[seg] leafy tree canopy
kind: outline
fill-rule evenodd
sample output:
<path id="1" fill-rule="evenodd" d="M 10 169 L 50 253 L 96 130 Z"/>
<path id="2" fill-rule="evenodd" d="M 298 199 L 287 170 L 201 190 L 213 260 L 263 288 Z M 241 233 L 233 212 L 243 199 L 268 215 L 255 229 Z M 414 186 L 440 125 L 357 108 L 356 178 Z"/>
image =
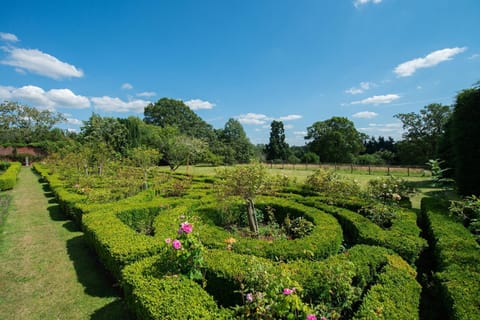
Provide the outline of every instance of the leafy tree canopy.
<path id="1" fill-rule="evenodd" d="M 322 162 L 335 162 L 339 163 L 344 162 L 350 162 L 364 149 L 363 145 L 364 135 L 357 131 L 352 121 L 351 121 L 344 117 L 331 117 L 333 118 L 323 121 L 315 122 L 313 125 L 307 128 L 307 136 L 304 138 L 309 141 L 308 143 L 308 149 L 317 154 Z"/>
<path id="2" fill-rule="evenodd" d="M 290 153 L 289 150 L 289 145 L 285 141 L 285 132 L 283 122 L 274 120 L 271 124 L 271 129 L 269 141 L 269 144 L 266 145 L 266 160 L 274 160 L 278 159 L 286 161 L 288 158 Z"/>

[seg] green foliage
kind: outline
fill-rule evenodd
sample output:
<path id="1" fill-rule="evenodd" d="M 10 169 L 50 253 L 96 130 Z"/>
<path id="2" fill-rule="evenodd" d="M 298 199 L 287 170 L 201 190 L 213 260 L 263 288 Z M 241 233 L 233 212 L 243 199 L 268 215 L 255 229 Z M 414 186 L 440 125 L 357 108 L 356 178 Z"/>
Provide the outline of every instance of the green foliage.
<path id="1" fill-rule="evenodd" d="M 271 124 L 271 130 L 270 134 L 269 143 L 265 146 L 266 160 L 272 161 L 273 160 L 279 160 L 286 161 L 289 156 L 289 147 L 285 140 L 285 134 L 284 129 L 283 122 L 274 120 Z"/>
<path id="2" fill-rule="evenodd" d="M 360 214 L 347 209 L 332 206 L 324 203 L 323 199 L 314 197 L 310 197 L 300 200 L 307 205 L 312 206 L 331 214 L 336 217 L 338 221 L 342 226 L 345 238 L 348 243 L 376 245 L 392 249 L 408 262 L 412 264 L 417 260 L 421 252 L 426 246 L 426 241 L 420 237 L 420 230 L 416 223 L 416 214 L 411 211 L 399 209 L 396 213 L 396 217 L 392 222 L 391 227 L 386 231 L 365 217 Z M 336 205 L 340 205 L 341 200 L 337 200 Z M 356 208 L 361 208 L 357 204 Z"/>
<path id="3" fill-rule="evenodd" d="M 480 86 L 461 91 L 457 96 L 455 101 L 451 127 L 451 141 L 455 162 L 455 178 L 459 193 L 465 196 L 473 195 L 480 196 L 480 170 L 478 170 L 478 164 L 480 157 L 480 141 L 478 138 L 480 135 L 480 129 L 478 125 L 480 118 Z"/>
<path id="4" fill-rule="evenodd" d="M 355 314 L 353 319 L 402 319 L 419 319 L 419 310 L 421 287 L 415 279 L 416 273 L 408 264 L 397 256 L 388 256 L 388 260 L 387 264 L 383 269 L 378 278 L 378 281 L 370 288 L 365 296 L 359 309 Z"/>
<path id="5" fill-rule="evenodd" d="M 355 128 L 353 122 L 344 117 L 332 117 L 331 119 L 316 122 L 311 126 L 307 128 L 307 135 L 304 139 L 309 140 L 308 145 L 308 149 L 318 155 L 323 162 L 350 163 L 359 152 L 363 150 L 363 136 Z"/>
<path id="6" fill-rule="evenodd" d="M 423 198 L 421 205 L 422 223 L 426 226 L 429 242 L 433 247 L 435 257 L 438 269 L 434 276 L 440 289 L 442 301 L 449 311 L 448 317 L 455 320 L 480 319 L 478 308 L 480 304 L 480 247 L 468 230 L 463 225 L 449 217 L 448 208 L 448 202 L 433 198 Z"/>
<path id="7" fill-rule="evenodd" d="M 217 150 L 219 154 L 223 156 L 224 160 L 224 163 L 232 164 L 239 163 L 249 163 L 253 155 L 253 146 L 249 140 L 241 124 L 238 120 L 232 118 L 228 120 L 223 129 L 217 130 L 217 135 L 221 143 L 223 143 L 222 150 Z"/>
<path id="8" fill-rule="evenodd" d="M 451 214 L 452 215 L 457 217 L 470 231 L 475 237 L 478 243 L 480 243 L 480 198 L 474 196 L 470 196 L 472 197 L 467 197 L 461 201 L 452 201 L 449 209 Z"/>
<path id="9" fill-rule="evenodd" d="M 306 191 L 311 191 L 318 192 L 324 194 L 334 194 L 340 197 L 344 196 L 348 196 L 357 195 L 360 193 L 360 188 L 358 184 L 354 181 L 348 181 L 342 178 L 333 171 L 324 169 L 317 169 L 312 175 L 308 176 L 302 188 Z"/>
<path id="10" fill-rule="evenodd" d="M 435 158 L 441 138 L 444 133 L 446 125 L 450 118 L 452 111 L 450 107 L 435 103 L 426 106 L 418 113 L 396 114 L 395 117 L 402 121 L 405 132 L 403 136 L 404 140 L 399 146 L 398 151 L 399 155 L 404 161 L 404 163 L 415 164 L 423 164 L 429 160 Z"/>
<path id="11" fill-rule="evenodd" d="M 378 200 L 384 204 L 395 204 L 404 199 L 408 199 L 409 195 L 414 192 L 413 191 L 405 180 L 393 176 L 389 176 L 384 178 L 379 178 L 368 181 L 368 195 L 374 199 Z"/>
<path id="12" fill-rule="evenodd" d="M 17 180 L 17 176 L 21 168 L 21 163 L 17 162 L 12 162 L 14 163 L 9 164 L 5 171 L 0 176 L 0 191 L 8 190 L 14 188 L 15 185 Z"/>
<path id="13" fill-rule="evenodd" d="M 293 239 L 300 238 L 302 238 L 306 236 L 311 233 L 314 228 L 314 224 L 303 217 L 296 217 L 292 221 L 288 215 L 285 219 L 284 223 L 284 227 L 286 231 L 287 235 Z"/>
<path id="14" fill-rule="evenodd" d="M 162 255 L 141 260 L 126 267 L 122 273 L 123 285 L 127 302 L 130 308 L 135 313 L 137 320 L 147 320 L 156 319 L 175 320 L 180 318 L 193 320 L 200 319 L 233 319 L 232 314 L 227 310 L 218 308 L 216 303 L 212 297 L 196 282 L 183 276 L 166 276 L 158 272 L 156 264 L 163 259 Z"/>

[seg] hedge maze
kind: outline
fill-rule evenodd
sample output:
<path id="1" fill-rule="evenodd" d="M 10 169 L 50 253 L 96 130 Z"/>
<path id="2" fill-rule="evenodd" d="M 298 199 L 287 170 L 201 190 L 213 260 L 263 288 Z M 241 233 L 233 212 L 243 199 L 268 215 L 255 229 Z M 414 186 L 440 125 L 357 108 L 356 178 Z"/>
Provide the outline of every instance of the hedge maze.
<path id="1" fill-rule="evenodd" d="M 91 203 L 86 196 L 77 193 L 46 166 L 36 165 L 35 170 L 49 182 L 52 190 L 65 212 L 81 225 L 86 238 L 101 262 L 120 284 L 130 309 L 140 319 L 323 319 L 418 319 L 422 288 L 417 279 L 416 263 L 427 246 L 433 246 L 438 267 L 435 277 L 448 310 L 450 319 L 479 319 L 480 275 L 480 248 L 464 227 L 451 219 L 443 212 L 444 208 L 435 200 L 425 199 L 420 217 L 408 207 L 400 209 L 388 228 L 382 228 L 357 212 L 364 204 L 360 198 L 329 198 L 319 193 L 304 194 L 301 190 L 289 188 L 278 194 L 259 196 L 255 201 L 256 210 L 269 213 L 269 219 L 281 223 L 288 220 L 313 228 L 300 237 L 284 235 L 279 238 L 255 238 L 244 236 L 234 227 L 225 222 L 225 212 L 220 210 L 212 184 L 214 179 L 202 177 L 192 179 L 176 174 L 175 180 L 189 179 L 189 186 L 181 190 L 181 196 L 172 195 L 167 187 L 145 190 L 122 200 Z M 201 279 L 189 277 L 172 271 L 172 257 L 189 261 L 194 258 L 185 254 L 192 248 L 199 248 L 197 242 L 182 242 L 182 248 L 172 249 L 172 240 L 181 237 L 196 237 L 201 243 Z M 417 217 L 428 234 L 427 240 L 419 236 L 422 231 L 417 224 Z M 184 223 L 179 230 L 179 217 L 192 223 L 193 231 Z M 242 202 L 231 203 L 231 208 L 241 208 Z"/>

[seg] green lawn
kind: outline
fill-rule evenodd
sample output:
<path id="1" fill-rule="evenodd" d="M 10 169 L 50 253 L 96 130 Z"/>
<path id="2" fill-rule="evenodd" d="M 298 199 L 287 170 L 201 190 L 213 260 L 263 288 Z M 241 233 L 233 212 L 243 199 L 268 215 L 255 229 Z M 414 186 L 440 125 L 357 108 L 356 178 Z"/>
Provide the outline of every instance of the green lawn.
<path id="1" fill-rule="evenodd" d="M 0 319 L 130 319 L 118 289 L 114 285 L 85 242 L 83 236 L 74 223 L 65 217 L 43 184 L 38 183 L 38 177 L 28 168 L 22 168 L 16 188 L 8 193 L 12 196 L 11 207 L 1 226 L 0 245 Z"/>

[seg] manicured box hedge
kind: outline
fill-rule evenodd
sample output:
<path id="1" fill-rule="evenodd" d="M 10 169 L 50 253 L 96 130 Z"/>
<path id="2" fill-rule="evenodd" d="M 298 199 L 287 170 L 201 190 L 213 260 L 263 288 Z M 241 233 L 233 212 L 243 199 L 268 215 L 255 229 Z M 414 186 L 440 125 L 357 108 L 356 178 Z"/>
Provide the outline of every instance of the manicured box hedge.
<path id="1" fill-rule="evenodd" d="M 329 299 L 333 303 L 347 309 L 346 315 L 350 318 L 355 310 L 349 309 L 359 306 L 354 316 L 355 319 L 418 319 L 418 310 L 420 298 L 420 286 L 415 279 L 416 273 L 406 262 L 389 250 L 384 248 L 361 245 L 353 248 L 345 253 L 331 257 L 324 261 L 314 261 L 298 260 L 291 263 L 279 264 L 263 258 L 231 252 L 226 250 L 206 250 L 205 257 L 206 288 L 202 289 L 200 285 L 179 276 L 165 276 L 157 266 L 162 264 L 163 255 L 156 255 L 134 263 L 123 269 L 123 285 L 128 303 L 139 319 L 169 319 L 182 318 L 181 310 L 189 310 L 187 315 L 203 319 L 226 319 L 233 318 L 232 312 L 226 309 L 242 302 L 242 298 L 239 292 L 243 279 L 249 278 L 250 266 L 270 273 L 286 275 L 303 286 L 304 300 L 315 304 Z M 198 296 L 198 302 L 190 300 Z"/>
<path id="2" fill-rule="evenodd" d="M 399 209 L 397 213 L 397 218 L 393 220 L 393 223 L 390 229 L 383 229 L 366 218 L 359 214 L 350 210 L 326 204 L 320 199 L 313 197 L 303 198 L 298 200 L 307 205 L 312 206 L 329 213 L 336 217 L 343 228 L 347 242 L 358 244 L 363 244 L 376 245 L 392 249 L 408 262 L 413 265 L 427 245 L 426 241 L 420 237 L 420 229 L 415 222 L 417 218 L 415 213 L 411 211 L 403 209 Z"/>
<path id="3" fill-rule="evenodd" d="M 21 163 L 17 162 L 13 162 L 12 164 L 11 162 L 5 172 L 1 175 L 0 176 L 0 191 L 8 190 L 13 188 L 15 186 L 17 179 L 18 174 L 20 171 L 21 167 Z"/>
<path id="4" fill-rule="evenodd" d="M 480 319 L 480 247 L 471 233 L 461 224 L 448 216 L 448 202 L 433 198 L 423 198 L 421 204 L 422 222 L 426 227 L 430 245 L 433 247 L 438 270 L 435 274 L 435 278 L 440 288 L 442 302 L 449 310 L 448 318 L 456 320 L 467 320 Z"/>
<path id="5" fill-rule="evenodd" d="M 236 237 L 236 242 L 233 246 L 233 252 L 257 255 L 257 256 L 264 257 L 277 261 L 285 261 L 302 258 L 315 259 L 322 259 L 339 252 L 343 239 L 342 230 L 335 218 L 317 209 L 293 202 L 286 199 L 270 197 L 259 197 L 255 204 L 256 208 L 262 209 L 268 206 L 273 207 L 279 216 L 281 222 L 288 212 L 294 217 L 299 216 L 303 216 L 312 222 L 315 226 L 312 233 L 302 238 L 291 240 L 282 240 L 268 241 L 248 238 Z M 225 239 L 232 237 L 231 233 L 221 227 L 215 225 L 214 216 L 217 208 L 215 203 L 211 203 L 199 207 L 191 214 L 199 216 L 203 223 L 198 225 L 198 229 L 201 239 L 206 246 L 210 248 L 225 248 Z M 165 216 L 159 218 L 160 220 L 169 218 Z"/>

